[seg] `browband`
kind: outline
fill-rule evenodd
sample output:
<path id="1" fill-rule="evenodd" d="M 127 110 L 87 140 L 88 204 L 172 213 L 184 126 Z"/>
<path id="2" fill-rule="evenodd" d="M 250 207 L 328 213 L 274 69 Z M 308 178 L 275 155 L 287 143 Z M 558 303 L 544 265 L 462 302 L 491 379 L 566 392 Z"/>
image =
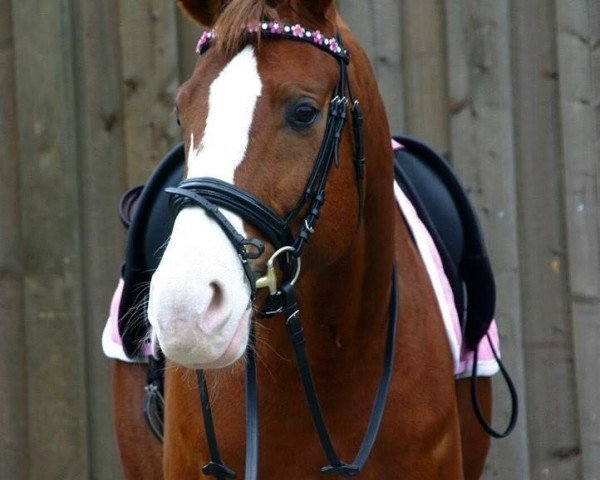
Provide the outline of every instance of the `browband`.
<path id="1" fill-rule="evenodd" d="M 350 60 L 350 55 L 348 50 L 341 45 L 341 43 L 337 37 L 327 37 L 318 30 L 314 30 L 306 28 L 298 24 L 293 24 L 282 23 L 275 21 L 264 21 L 262 22 L 253 22 L 248 24 L 245 30 L 248 35 L 259 35 L 266 38 L 284 38 L 289 40 L 305 42 L 313 45 L 323 51 L 348 64 Z M 196 53 L 199 55 L 203 54 L 210 46 L 211 42 L 219 35 L 216 30 L 204 31 L 197 44 Z"/>

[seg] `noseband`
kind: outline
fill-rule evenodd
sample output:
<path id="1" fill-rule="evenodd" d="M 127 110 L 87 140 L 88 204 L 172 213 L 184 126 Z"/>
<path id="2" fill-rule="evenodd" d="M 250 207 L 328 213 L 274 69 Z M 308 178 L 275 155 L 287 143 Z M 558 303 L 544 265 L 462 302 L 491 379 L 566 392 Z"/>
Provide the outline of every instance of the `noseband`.
<path id="1" fill-rule="evenodd" d="M 284 313 L 297 361 L 301 379 L 316 431 L 329 463 L 321 472 L 353 477 L 359 473 L 368 458 L 375 441 L 387 399 L 392 370 L 398 301 L 395 272 L 392 272 L 392 284 L 383 371 L 365 436 L 357 456 L 353 463 L 342 462 L 337 455 L 327 430 L 304 349 L 305 341 L 293 285 L 299 273 L 301 255 L 316 226 L 325 198 L 325 189 L 332 166 L 340 167 L 339 147 L 349 105 L 352 119 L 354 150 L 353 159 L 359 198 L 358 215 L 362 217 L 364 199 L 363 184 L 365 164 L 363 143 L 362 118 L 359 103 L 353 98 L 348 76 L 349 52 L 344 48 L 340 34 L 328 39 L 318 31 L 303 28 L 299 25 L 287 25 L 273 21 L 248 26 L 247 33 L 251 35 L 259 32 L 265 38 L 284 39 L 308 43 L 333 56 L 339 64 L 339 79 L 330 101 L 323 140 L 303 194 L 284 219 L 253 195 L 233 185 L 214 178 L 193 178 L 182 181 L 178 187 L 165 190 L 172 195 L 172 204 L 176 212 L 188 207 L 200 207 L 221 227 L 238 254 L 251 288 L 251 299 L 254 304 L 257 289 L 269 287 L 270 296 L 264 316 L 279 312 Z M 246 480 L 258 479 L 258 401 L 256 367 L 254 352 L 254 331 L 251 327 L 246 366 Z M 203 468 L 203 472 L 220 480 L 235 478 L 234 472 L 224 464 L 220 457 L 209 401 L 204 372 L 197 371 L 210 463 Z M 261 257 L 265 247 L 259 240 L 244 238 L 220 211 L 220 207 L 238 215 L 258 230 L 273 246 L 276 252 L 268 262 L 266 276 L 257 278 L 248 261 Z M 215 32 L 205 32 L 198 43 L 197 52 L 202 55 L 209 47 L 215 36 Z M 283 277 L 279 282 L 275 271 L 275 259 L 279 260 Z M 295 236 L 291 228 L 295 225 L 301 225 Z M 304 219 L 297 222 L 304 211 Z"/>

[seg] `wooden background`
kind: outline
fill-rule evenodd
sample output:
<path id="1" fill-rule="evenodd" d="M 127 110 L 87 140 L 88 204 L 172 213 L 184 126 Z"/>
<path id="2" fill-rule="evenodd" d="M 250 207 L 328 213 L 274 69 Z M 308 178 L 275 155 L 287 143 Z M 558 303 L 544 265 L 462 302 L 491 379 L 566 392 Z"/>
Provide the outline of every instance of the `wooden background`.
<path id="1" fill-rule="evenodd" d="M 509 439 L 494 442 L 485 479 L 600 479 L 600 0 L 340 0 L 338 5 L 368 49 L 376 69 L 394 130 L 423 138 L 450 157 L 469 189 L 482 217 L 497 276 L 499 291 L 498 322 L 502 332 L 504 358 L 518 385 L 523 405 L 518 428 Z M 165 151 L 179 139 L 172 112 L 173 96 L 178 84 L 190 74 L 199 30 L 189 24 L 169 1 L 0 0 L 0 347 L 0 479 L 35 479 L 116 479 L 120 477 L 112 436 L 108 363 L 101 354 L 100 336 L 122 257 L 124 233 L 116 215 L 116 201 L 127 186 L 142 182 Z M 500 425 L 508 419 L 506 393 L 499 382 L 496 391 L 496 419 Z"/>

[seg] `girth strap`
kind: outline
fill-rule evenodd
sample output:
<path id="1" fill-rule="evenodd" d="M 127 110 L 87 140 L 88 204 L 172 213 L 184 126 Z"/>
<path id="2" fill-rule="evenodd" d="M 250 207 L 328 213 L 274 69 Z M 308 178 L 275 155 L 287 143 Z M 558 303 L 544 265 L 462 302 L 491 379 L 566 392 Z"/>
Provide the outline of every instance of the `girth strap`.
<path id="1" fill-rule="evenodd" d="M 152 356 L 148 356 L 147 384 L 145 388 L 143 414 L 148 427 L 158 440 L 162 443 L 164 438 L 164 426 L 163 422 L 164 416 L 164 377 L 165 359 L 162 355 L 157 359 Z"/>

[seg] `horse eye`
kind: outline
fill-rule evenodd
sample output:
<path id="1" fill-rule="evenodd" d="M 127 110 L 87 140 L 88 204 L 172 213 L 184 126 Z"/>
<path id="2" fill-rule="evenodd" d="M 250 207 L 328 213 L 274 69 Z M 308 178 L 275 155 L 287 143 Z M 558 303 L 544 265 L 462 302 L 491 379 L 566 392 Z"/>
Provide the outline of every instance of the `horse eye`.
<path id="1" fill-rule="evenodd" d="M 320 112 L 315 106 L 309 103 L 299 103 L 290 108 L 286 115 L 286 121 L 293 129 L 298 131 L 305 130 L 311 127 L 316 121 L 319 118 Z"/>
<path id="2" fill-rule="evenodd" d="M 307 124 L 312 123 L 315 119 L 318 113 L 317 109 L 310 105 L 300 105 L 296 110 L 294 116 L 294 120 L 300 123 Z"/>

